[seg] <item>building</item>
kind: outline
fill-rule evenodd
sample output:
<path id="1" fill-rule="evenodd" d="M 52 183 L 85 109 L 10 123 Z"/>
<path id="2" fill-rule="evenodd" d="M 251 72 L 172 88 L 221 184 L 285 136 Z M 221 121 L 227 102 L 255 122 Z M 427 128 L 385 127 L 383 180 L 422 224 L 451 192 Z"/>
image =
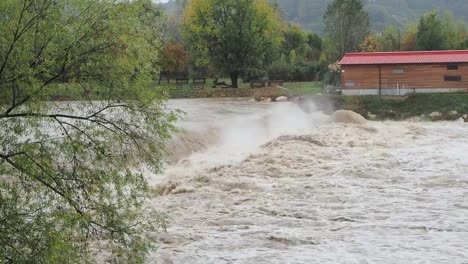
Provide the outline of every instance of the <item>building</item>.
<path id="1" fill-rule="evenodd" d="M 408 52 L 388 52 L 366 53 L 347 53 L 339 63 L 341 66 L 341 77 L 342 93 L 345 95 L 404 95 L 410 93 L 456 92 L 462 91 L 468 93 L 468 50 L 452 51 L 430 51 Z"/>

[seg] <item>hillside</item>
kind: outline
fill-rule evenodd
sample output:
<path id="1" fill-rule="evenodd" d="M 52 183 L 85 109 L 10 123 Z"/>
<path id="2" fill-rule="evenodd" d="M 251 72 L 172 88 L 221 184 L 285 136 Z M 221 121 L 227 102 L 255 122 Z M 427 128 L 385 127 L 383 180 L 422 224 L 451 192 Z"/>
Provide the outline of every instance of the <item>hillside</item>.
<path id="1" fill-rule="evenodd" d="M 382 30 L 387 25 L 394 25 L 402 28 L 405 23 L 415 20 L 425 12 L 438 7 L 442 12 L 448 10 L 452 12 L 457 19 L 464 18 L 468 13 L 468 0 L 366 0 L 373 30 L 378 31 Z M 319 33 L 323 33 L 323 25 L 322 18 L 327 5 L 332 0 L 277 0 L 284 13 L 285 18 L 291 22 L 296 22 L 300 24 L 306 29 Z"/>

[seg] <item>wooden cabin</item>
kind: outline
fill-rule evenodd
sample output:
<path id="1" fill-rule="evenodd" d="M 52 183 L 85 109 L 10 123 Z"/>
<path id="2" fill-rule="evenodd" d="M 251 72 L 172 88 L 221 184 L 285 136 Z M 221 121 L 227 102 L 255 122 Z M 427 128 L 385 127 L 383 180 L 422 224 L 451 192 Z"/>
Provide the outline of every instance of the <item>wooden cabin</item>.
<path id="1" fill-rule="evenodd" d="M 387 52 L 365 53 L 347 53 L 339 63 L 341 66 L 341 78 L 342 94 L 347 95 L 404 95 L 410 93 L 462 92 L 468 92 L 468 50 L 452 50 L 448 51 L 429 51 L 407 52 Z"/>

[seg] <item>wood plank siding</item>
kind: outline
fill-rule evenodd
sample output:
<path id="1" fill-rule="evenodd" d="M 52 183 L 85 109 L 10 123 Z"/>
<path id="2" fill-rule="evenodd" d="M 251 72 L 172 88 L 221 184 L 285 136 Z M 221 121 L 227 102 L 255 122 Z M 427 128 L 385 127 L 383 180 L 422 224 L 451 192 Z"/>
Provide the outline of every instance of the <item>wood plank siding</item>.
<path id="1" fill-rule="evenodd" d="M 381 89 L 394 89 L 398 88 L 413 89 L 441 89 L 446 88 L 468 89 L 468 63 L 440 63 L 436 64 L 389 64 L 381 65 Z M 379 89 L 379 65 L 341 65 L 341 81 L 343 90 L 350 89 Z M 451 68 L 459 68 L 457 69 L 448 69 L 449 64 Z"/>

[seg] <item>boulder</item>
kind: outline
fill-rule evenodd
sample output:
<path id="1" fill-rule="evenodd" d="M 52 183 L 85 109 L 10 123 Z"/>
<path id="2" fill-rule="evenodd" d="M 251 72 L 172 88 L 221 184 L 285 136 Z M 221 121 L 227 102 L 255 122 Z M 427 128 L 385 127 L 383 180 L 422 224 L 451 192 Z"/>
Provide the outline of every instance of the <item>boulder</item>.
<path id="1" fill-rule="evenodd" d="M 280 96 L 276 98 L 276 102 L 285 102 L 289 100 L 286 96 Z"/>
<path id="2" fill-rule="evenodd" d="M 352 111 L 346 110 L 337 110 L 331 117 L 333 121 L 333 122 L 340 123 L 347 123 L 362 124 L 366 124 L 367 120 L 362 116 Z"/>
<path id="3" fill-rule="evenodd" d="M 271 102 L 272 101 L 270 97 L 262 97 L 261 100 L 261 102 Z"/>
<path id="4" fill-rule="evenodd" d="M 367 115 L 370 120 L 374 120 L 378 117 L 376 115 L 371 113 L 372 112 L 368 112 Z"/>
<path id="5" fill-rule="evenodd" d="M 419 117 L 418 116 L 412 117 L 406 120 L 409 122 L 420 122 L 425 118 L 424 114 L 423 116 Z"/>
<path id="6" fill-rule="evenodd" d="M 252 99 L 248 100 L 248 102 L 256 102 L 256 100 L 255 99 Z"/>
<path id="7" fill-rule="evenodd" d="M 429 116 L 432 121 L 437 121 L 442 119 L 442 114 L 439 112 L 432 112 Z"/>

